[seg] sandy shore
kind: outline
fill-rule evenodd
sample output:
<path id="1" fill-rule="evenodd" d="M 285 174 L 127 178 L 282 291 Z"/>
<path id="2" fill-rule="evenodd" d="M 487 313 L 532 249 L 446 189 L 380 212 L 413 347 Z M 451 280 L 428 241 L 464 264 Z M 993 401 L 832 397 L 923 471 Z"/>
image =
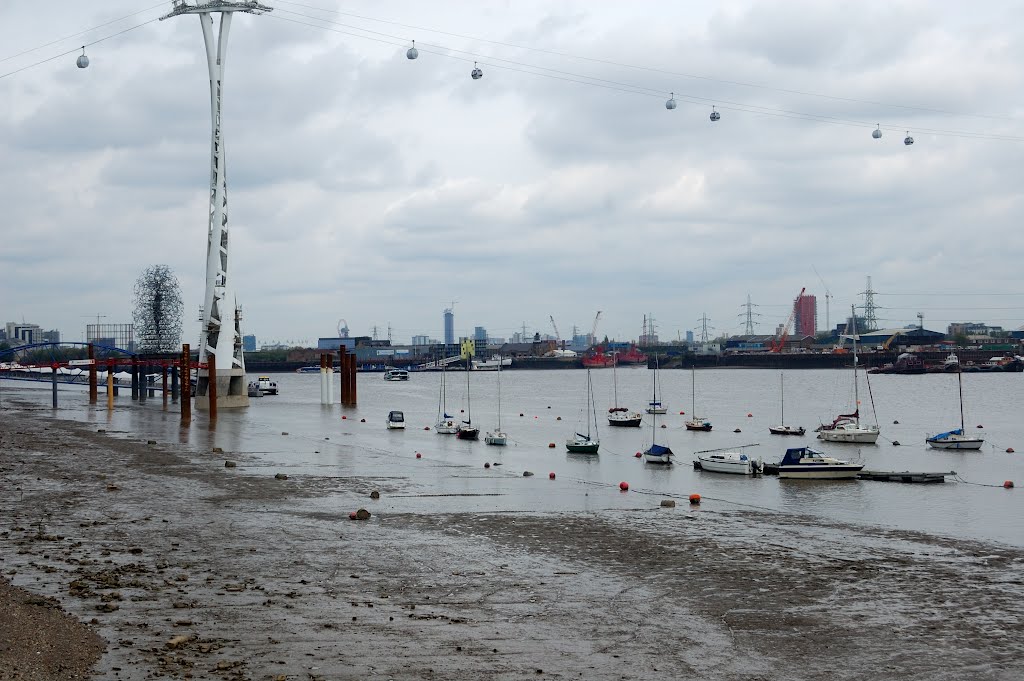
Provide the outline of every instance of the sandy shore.
<path id="1" fill-rule="evenodd" d="M 1024 678 L 1024 552 L 1009 547 L 705 505 L 660 509 L 658 498 L 636 495 L 636 509 L 585 513 L 400 514 L 387 511 L 387 498 L 413 486 L 400 478 L 292 476 L 282 481 L 246 453 L 208 453 L 51 419 L 51 411 L 7 402 L 0 414 L 0 479 L 3 485 L 0 573 L 25 592 L 0 587 L 0 614 L 16 607 L 44 610 L 66 623 L 61 646 L 37 647 L 42 666 L 27 671 L 26 652 L 52 625 L 32 617 L 7 618 L 0 653 L 0 678 L 74 679 L 53 664 L 92 664 L 95 678 L 328 679 L 667 679 L 793 680 L 890 679 L 1006 681 Z M 366 522 L 350 521 L 347 514 L 360 506 L 374 513 Z M 343 508 L 324 510 L 327 493 L 341 497 Z"/>

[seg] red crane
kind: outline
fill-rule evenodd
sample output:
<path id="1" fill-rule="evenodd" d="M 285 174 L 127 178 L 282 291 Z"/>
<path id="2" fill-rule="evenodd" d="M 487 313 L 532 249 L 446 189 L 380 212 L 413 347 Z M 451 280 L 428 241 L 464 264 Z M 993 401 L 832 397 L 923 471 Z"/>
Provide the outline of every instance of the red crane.
<path id="1" fill-rule="evenodd" d="M 769 344 L 769 348 L 771 352 L 780 352 L 782 351 L 797 311 L 797 303 L 803 295 L 806 289 L 802 288 L 795 301 L 790 315 L 780 333 Z"/>

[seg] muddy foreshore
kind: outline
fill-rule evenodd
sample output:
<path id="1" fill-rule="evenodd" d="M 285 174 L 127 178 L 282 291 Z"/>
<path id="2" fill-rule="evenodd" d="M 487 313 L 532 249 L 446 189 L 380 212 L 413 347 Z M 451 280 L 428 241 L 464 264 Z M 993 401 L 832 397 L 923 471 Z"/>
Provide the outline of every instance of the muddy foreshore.
<path id="1" fill-rule="evenodd" d="M 90 665 L 101 648 L 93 632 L 107 645 L 92 668 L 93 678 L 324 679 L 590 679 L 855 680 L 866 679 L 1010 681 L 1024 678 L 1024 552 L 1016 548 L 722 507 L 660 509 L 657 497 L 636 495 L 636 509 L 585 513 L 507 513 L 415 514 L 389 512 L 386 499 L 413 485 L 399 477 L 375 480 L 362 477 L 291 476 L 283 481 L 243 452 L 210 453 L 53 419 L 51 410 L 7 401 L 0 412 L 1 574 L 21 591 L 0 584 L 0 613 L 7 614 L 0 654 L 0 679 L 71 679 L 75 664 Z M 345 501 L 334 513 L 313 502 L 329 494 Z M 349 521 L 348 513 L 362 505 L 374 514 L 368 522 Z M 64 622 L 59 630 L 42 610 Z"/>

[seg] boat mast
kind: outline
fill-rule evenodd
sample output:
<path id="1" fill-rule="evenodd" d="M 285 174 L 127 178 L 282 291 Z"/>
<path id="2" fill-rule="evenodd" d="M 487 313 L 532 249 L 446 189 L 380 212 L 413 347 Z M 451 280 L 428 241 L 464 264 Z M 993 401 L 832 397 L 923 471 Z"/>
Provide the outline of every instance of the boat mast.
<path id="1" fill-rule="evenodd" d="M 781 419 L 781 425 L 785 426 L 784 409 L 784 374 L 780 372 L 780 397 Z"/>
<path id="2" fill-rule="evenodd" d="M 958 383 L 960 406 L 961 432 L 965 436 L 964 425 L 963 399 L 962 397 L 962 376 L 960 372 L 958 372 Z"/>
<path id="3" fill-rule="evenodd" d="M 596 402 L 593 398 L 593 394 L 590 370 L 588 367 L 587 371 L 588 381 L 588 405 L 593 419 L 594 431 L 594 435 L 599 436 L 598 424 L 596 412 Z M 592 441 L 590 430 L 590 424 L 588 420 L 588 441 Z"/>
<path id="4" fill-rule="evenodd" d="M 467 353 L 466 365 L 467 387 L 467 424 L 472 425 L 471 412 L 470 380 L 471 367 L 472 363 L 472 354 Z"/>
<path id="5" fill-rule="evenodd" d="M 613 351 L 613 401 L 616 408 L 618 407 L 617 394 L 617 375 L 616 371 L 617 365 L 617 351 Z"/>
<path id="6" fill-rule="evenodd" d="M 697 417 L 696 413 L 695 396 L 695 368 L 691 366 L 691 404 L 692 406 L 691 419 L 696 419 Z"/>
<path id="7" fill-rule="evenodd" d="M 652 448 L 655 443 L 656 425 L 658 406 L 656 402 L 656 384 L 657 378 L 658 356 L 655 352 L 655 370 L 654 377 L 652 381 L 652 400 L 651 404 L 652 410 Z"/>
<path id="8" fill-rule="evenodd" d="M 445 364 L 442 362 L 442 375 L 440 383 L 439 407 L 438 422 L 439 424 L 444 418 L 446 414 L 446 385 Z"/>
<path id="9" fill-rule="evenodd" d="M 498 391 L 498 428 L 499 434 L 501 430 L 501 384 L 500 380 L 501 366 L 501 360 L 499 354 L 498 369 L 497 383 Z"/>
<path id="10" fill-rule="evenodd" d="M 855 412 L 854 419 L 856 425 L 859 425 L 859 398 L 857 376 L 857 368 L 858 364 L 857 357 L 857 329 L 855 311 L 854 305 L 851 304 L 851 317 L 853 329 L 852 339 L 853 351 L 853 371 L 854 381 L 855 403 Z"/>

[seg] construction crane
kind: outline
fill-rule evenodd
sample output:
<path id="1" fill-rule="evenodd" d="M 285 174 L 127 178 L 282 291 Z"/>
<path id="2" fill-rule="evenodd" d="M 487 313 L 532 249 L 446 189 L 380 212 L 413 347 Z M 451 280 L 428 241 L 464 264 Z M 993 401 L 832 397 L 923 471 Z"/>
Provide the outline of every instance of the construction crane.
<path id="1" fill-rule="evenodd" d="M 797 308 L 796 303 L 803 295 L 806 289 L 802 288 L 795 301 L 790 315 L 777 337 L 771 341 L 769 347 L 771 352 L 777 353 L 783 350 L 786 340 L 795 317 Z"/>
<path id="2" fill-rule="evenodd" d="M 556 341 L 561 342 L 561 337 L 558 329 L 554 319 L 552 315 L 549 316 L 550 321 L 555 333 Z"/>
<path id="3" fill-rule="evenodd" d="M 830 318 L 830 300 L 832 296 L 828 287 L 821 276 L 812 264 L 812 268 L 825 290 L 826 321 L 825 327 L 827 331 L 831 333 Z"/>

